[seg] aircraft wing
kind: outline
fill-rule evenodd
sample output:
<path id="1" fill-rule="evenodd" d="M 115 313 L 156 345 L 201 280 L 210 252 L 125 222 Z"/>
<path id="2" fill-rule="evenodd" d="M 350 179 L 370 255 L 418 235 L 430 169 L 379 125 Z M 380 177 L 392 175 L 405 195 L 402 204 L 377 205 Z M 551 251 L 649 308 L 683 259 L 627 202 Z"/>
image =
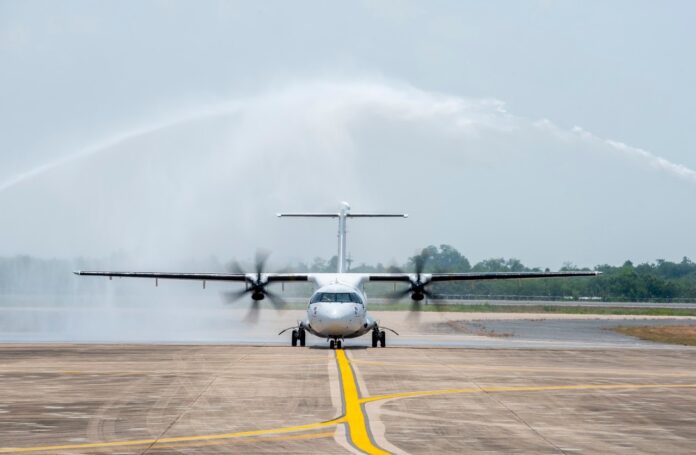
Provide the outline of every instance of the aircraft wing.
<path id="1" fill-rule="evenodd" d="M 591 271 L 565 271 L 561 272 L 487 272 L 479 273 L 475 272 L 467 273 L 422 273 L 422 282 L 427 283 L 453 281 L 496 280 L 503 279 L 553 278 L 587 276 L 596 276 L 601 274 L 601 272 Z M 368 274 L 369 281 L 382 282 L 413 282 L 417 274 L 411 273 L 378 273 L 376 274 Z"/>
<path id="2" fill-rule="evenodd" d="M 97 276 L 127 278 L 173 279 L 178 280 L 219 281 L 239 282 L 252 281 L 258 276 L 254 273 L 193 273 L 142 272 L 114 271 L 75 271 L 74 274 L 84 276 Z M 270 282 L 295 282 L 308 281 L 308 274 L 284 273 L 271 273 L 262 275 Z"/>

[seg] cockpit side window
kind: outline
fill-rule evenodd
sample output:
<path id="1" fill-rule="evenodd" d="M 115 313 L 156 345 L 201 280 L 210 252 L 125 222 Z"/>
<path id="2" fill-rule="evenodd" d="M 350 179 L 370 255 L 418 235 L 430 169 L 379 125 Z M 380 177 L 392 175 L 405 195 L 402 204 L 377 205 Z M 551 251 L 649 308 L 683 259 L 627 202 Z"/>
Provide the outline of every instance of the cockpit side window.
<path id="1" fill-rule="evenodd" d="M 357 293 L 351 293 L 351 301 L 357 303 L 363 304 L 362 300 L 361 299 Z"/>

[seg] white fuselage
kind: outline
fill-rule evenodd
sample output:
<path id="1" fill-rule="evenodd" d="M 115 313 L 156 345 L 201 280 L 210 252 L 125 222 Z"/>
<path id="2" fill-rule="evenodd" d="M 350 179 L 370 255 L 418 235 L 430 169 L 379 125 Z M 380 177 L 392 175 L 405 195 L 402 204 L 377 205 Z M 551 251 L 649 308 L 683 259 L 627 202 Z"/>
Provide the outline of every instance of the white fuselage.
<path id="1" fill-rule="evenodd" d="M 336 282 L 331 284 L 319 287 L 313 294 L 307 307 L 307 319 L 301 323 L 304 328 L 316 336 L 326 338 L 351 338 L 361 336 L 374 328 L 375 323 L 368 315 L 366 308 L 366 296 L 357 286 Z"/>

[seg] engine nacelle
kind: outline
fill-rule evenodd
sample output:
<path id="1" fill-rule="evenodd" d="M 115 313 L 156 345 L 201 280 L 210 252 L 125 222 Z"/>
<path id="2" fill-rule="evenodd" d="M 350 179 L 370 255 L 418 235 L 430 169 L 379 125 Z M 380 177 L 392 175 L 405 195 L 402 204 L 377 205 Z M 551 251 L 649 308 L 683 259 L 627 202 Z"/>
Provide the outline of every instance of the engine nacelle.
<path id="1" fill-rule="evenodd" d="M 422 301 L 425 297 L 424 293 L 420 292 L 413 292 L 411 295 L 411 299 L 415 301 Z"/>
<path id="2" fill-rule="evenodd" d="M 265 298 L 265 294 L 262 292 L 256 291 L 252 293 L 251 298 L 255 301 L 259 301 L 264 299 Z"/>

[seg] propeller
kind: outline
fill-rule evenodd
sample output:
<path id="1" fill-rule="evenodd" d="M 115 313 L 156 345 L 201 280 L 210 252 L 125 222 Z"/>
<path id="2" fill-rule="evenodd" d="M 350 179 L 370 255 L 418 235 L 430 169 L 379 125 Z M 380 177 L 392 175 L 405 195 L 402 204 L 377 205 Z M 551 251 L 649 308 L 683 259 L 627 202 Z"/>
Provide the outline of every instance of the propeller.
<path id="1" fill-rule="evenodd" d="M 233 291 L 223 293 L 223 297 L 227 303 L 234 303 L 250 294 L 252 301 L 249 311 L 243 321 L 254 323 L 258 322 L 261 300 L 268 299 L 275 309 L 280 310 L 285 307 L 285 303 L 280 296 L 266 288 L 269 283 L 268 279 L 264 274 L 265 265 L 268 259 L 269 253 L 260 250 L 256 255 L 253 274 L 249 274 L 245 273 L 239 264 L 235 261 L 229 264 L 228 268 L 232 273 L 245 274 L 246 276 L 246 285 L 244 289 Z"/>
<path id="2" fill-rule="evenodd" d="M 413 257 L 415 277 L 410 278 L 409 287 L 395 292 L 389 295 L 389 298 L 396 299 L 400 299 L 410 294 L 412 300 L 409 318 L 419 318 L 419 314 L 422 309 L 422 302 L 426 297 L 432 299 L 433 293 L 426 288 L 430 283 L 430 278 L 423 276 L 423 271 L 427 262 L 427 257 L 423 254 Z M 439 310 L 441 305 L 434 304 L 435 308 Z"/>

